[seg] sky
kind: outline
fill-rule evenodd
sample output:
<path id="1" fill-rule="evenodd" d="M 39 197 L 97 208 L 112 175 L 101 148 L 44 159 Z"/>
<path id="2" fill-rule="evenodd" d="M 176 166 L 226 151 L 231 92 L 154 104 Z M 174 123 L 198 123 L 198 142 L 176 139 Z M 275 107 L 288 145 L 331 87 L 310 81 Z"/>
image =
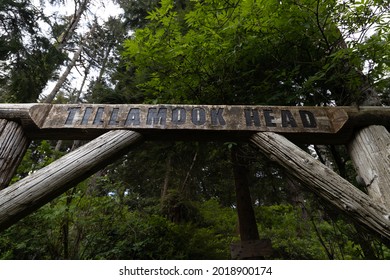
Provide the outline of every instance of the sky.
<path id="1" fill-rule="evenodd" d="M 100 24 L 107 20 L 110 17 L 116 17 L 123 13 L 120 7 L 112 1 L 102 0 L 91 0 L 91 3 L 87 12 L 83 16 L 77 30 L 77 34 L 83 34 L 89 30 L 87 27 L 88 22 L 92 22 L 96 16 L 98 21 Z M 48 0 L 44 1 L 40 0 L 32 0 L 31 2 L 36 8 L 40 10 L 42 9 L 45 15 L 53 18 L 53 20 L 66 16 L 72 16 L 75 11 L 75 0 L 64 0 L 65 5 L 50 5 Z M 82 78 L 79 72 L 74 67 L 69 77 L 72 88 L 80 88 L 82 82 Z M 41 95 L 42 98 L 47 95 L 54 87 L 57 81 L 49 81 Z M 47 37 L 51 37 L 50 32 L 50 26 L 42 21 L 40 24 L 44 33 Z M 68 53 L 70 60 L 73 56 L 73 52 Z M 65 67 L 59 71 L 59 75 L 61 75 L 65 69 Z M 44 7 L 42 7 L 41 2 L 45 2 Z"/>
<path id="2" fill-rule="evenodd" d="M 83 20 L 92 20 L 93 15 L 97 15 L 101 20 L 106 20 L 110 16 L 119 15 L 122 11 L 119 6 L 111 0 L 106 1 L 102 0 L 91 0 L 91 4 L 89 10 L 90 11 Z M 48 3 L 48 0 L 43 0 L 45 4 L 43 10 L 46 15 L 49 15 L 57 13 L 60 15 L 65 15 L 69 16 L 74 14 L 75 0 L 64 0 L 65 5 L 52 5 Z M 39 9 L 42 7 L 40 3 L 42 0 L 32 0 L 33 5 Z"/>

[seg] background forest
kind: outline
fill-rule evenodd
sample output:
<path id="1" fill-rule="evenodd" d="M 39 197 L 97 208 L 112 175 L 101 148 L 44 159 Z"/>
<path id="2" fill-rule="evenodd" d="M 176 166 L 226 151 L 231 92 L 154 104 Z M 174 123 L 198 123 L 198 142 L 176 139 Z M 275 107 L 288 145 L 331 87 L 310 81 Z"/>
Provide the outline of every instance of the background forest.
<path id="1" fill-rule="evenodd" d="M 0 103 L 115 103 L 232 104 L 337 106 L 342 105 L 389 105 L 390 83 L 390 4 L 383 0 L 340 1 L 332 0 L 177 0 L 148 1 L 126 0 L 101 1 L 97 0 L 0 0 Z M 229 142 L 179 142 L 178 141 L 145 142 L 110 165 L 6 230 L 0 233 L 0 259 L 231 259 L 230 245 L 241 240 L 271 239 L 273 250 L 272 259 L 390 259 L 390 248 L 376 236 L 354 223 L 313 194 L 277 165 L 262 155 L 250 144 Z M 12 182 L 16 182 L 81 145 L 82 141 L 44 141 L 32 142 Z M 344 146 L 309 145 L 301 147 L 359 188 L 355 171 Z"/>

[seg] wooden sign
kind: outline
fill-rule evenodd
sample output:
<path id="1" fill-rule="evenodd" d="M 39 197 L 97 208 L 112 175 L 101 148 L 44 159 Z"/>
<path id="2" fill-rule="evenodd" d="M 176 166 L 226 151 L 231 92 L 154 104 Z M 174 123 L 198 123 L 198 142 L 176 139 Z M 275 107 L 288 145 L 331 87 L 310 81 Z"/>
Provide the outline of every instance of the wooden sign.
<path id="1" fill-rule="evenodd" d="M 110 130 L 134 130 L 152 138 L 162 139 L 174 137 L 179 140 L 187 137 L 194 140 L 198 137 L 203 136 L 207 138 L 221 138 L 227 141 L 229 137 L 235 138 L 245 138 L 256 132 L 276 132 L 304 143 L 337 142 L 344 142 L 347 134 L 351 132 L 351 119 L 361 119 L 363 124 L 366 120 L 360 116 L 361 109 L 349 107 L 257 106 L 243 105 L 239 106 L 219 105 L 187 105 L 103 104 L 71 104 L 67 105 L 35 104 L 0 104 L 0 119 L 15 119 L 22 123 L 27 133 L 30 138 L 63 139 L 91 139 Z M 385 110 L 385 114 L 373 121 L 389 122 L 389 110 Z M 341 141 L 334 141 L 337 137 Z"/>
<path id="2" fill-rule="evenodd" d="M 159 105 L 95 105 L 81 104 L 79 105 L 56 105 L 52 107 L 42 126 L 43 129 L 56 128 L 103 129 L 130 129 L 134 130 L 147 129 L 169 129 L 192 130 L 222 130 L 233 131 L 240 130 L 286 132 L 311 132 L 336 133 L 348 119 L 348 115 L 344 111 L 307 107 L 233 106 Z"/>

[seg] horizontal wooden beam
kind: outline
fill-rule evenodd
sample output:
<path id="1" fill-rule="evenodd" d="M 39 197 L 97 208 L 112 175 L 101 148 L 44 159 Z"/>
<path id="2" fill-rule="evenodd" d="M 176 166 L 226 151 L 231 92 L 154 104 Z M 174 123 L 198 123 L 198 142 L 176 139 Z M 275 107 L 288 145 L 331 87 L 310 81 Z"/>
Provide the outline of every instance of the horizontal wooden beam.
<path id="1" fill-rule="evenodd" d="M 92 139 L 110 130 L 131 130 L 140 132 L 148 138 L 158 139 L 197 140 L 203 138 L 230 141 L 238 139 L 247 139 L 253 134 L 259 132 L 273 132 L 281 134 L 294 141 L 302 143 L 328 143 L 343 144 L 348 142 L 354 129 L 360 127 L 368 125 L 379 125 L 390 126 L 390 108 L 384 107 L 317 107 L 295 106 L 217 105 L 157 105 L 135 104 L 71 104 L 67 105 L 57 104 L 0 104 L 0 118 L 19 121 L 23 126 L 28 136 L 33 139 Z"/>

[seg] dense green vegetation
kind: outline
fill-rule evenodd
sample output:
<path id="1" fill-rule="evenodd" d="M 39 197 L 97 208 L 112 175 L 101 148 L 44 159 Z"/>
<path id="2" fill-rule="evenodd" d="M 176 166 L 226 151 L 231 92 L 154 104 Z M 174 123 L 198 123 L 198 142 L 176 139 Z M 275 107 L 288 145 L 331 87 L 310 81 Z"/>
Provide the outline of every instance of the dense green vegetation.
<path id="1" fill-rule="evenodd" d="M 24 0 L 0 1 L 0 60 L 0 102 L 36 102 L 42 99 L 41 92 L 49 80 L 59 81 L 64 68 L 72 65 L 71 57 L 81 45 L 83 50 L 74 65 L 85 79 L 80 89 L 70 85 L 70 75 L 55 94 L 53 102 L 233 104 L 310 105 L 324 106 L 347 105 L 378 102 L 389 105 L 389 8 L 386 1 L 372 0 L 361 1 L 273 0 L 256 1 L 252 0 L 154 1 L 117 0 L 124 12 L 122 16 L 90 24 L 86 33 L 68 27 L 75 22 L 70 17 L 59 18 L 49 17 Z M 20 221 L 0 234 L 0 259 L 230 259 L 230 244 L 241 240 L 236 192 L 241 190 L 236 180 L 244 178 L 249 190 L 258 237 L 271 239 L 274 251 L 270 259 L 390 259 L 390 249 L 376 236 L 357 225 L 309 192 L 279 167 L 246 143 L 177 142 L 173 140 L 164 142 L 146 142 L 80 184 Z M 75 148 L 79 143 L 43 140 L 32 142 L 13 180 L 17 181 Z M 356 175 L 345 148 L 340 146 L 304 146 L 306 150 L 354 184 Z M 41 32 L 38 19 L 47 23 L 52 28 L 49 36 Z M 94 1 L 78 0 L 74 3 L 80 8 Z M 64 1 L 41 1 L 58 3 Z"/>

